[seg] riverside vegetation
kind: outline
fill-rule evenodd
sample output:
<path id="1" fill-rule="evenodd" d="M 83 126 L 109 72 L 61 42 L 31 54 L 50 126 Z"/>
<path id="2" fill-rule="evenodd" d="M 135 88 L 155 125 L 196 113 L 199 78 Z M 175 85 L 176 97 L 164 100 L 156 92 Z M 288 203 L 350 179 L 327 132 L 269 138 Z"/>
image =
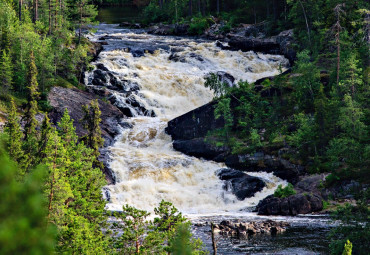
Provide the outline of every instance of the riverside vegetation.
<path id="1" fill-rule="evenodd" d="M 169 203 L 163 201 L 155 211 L 157 218 L 152 222 L 146 220 L 148 213 L 125 205 L 122 212 L 115 215 L 122 223 L 109 224 L 101 189 L 106 183 L 101 171 L 102 165 L 98 158 L 102 140 L 100 136 L 100 111 L 96 101 L 84 107 L 85 116 L 82 120 L 88 136 L 78 138 L 67 110 L 58 124 L 53 126 L 46 115 L 50 108 L 46 99 L 48 91 L 54 86 L 79 87 L 82 75 L 89 66 L 91 45 L 81 34 L 92 23 L 97 11 L 95 4 L 102 1 L 39 0 L 27 1 L 0 0 L 0 113 L 7 113 L 5 134 L 1 136 L 0 159 L 1 206 L 0 241 L 0 254 L 36 253 L 111 254 L 163 254 L 204 254 L 201 243 L 191 236 L 189 222 Z M 267 19 L 265 28 L 268 33 L 294 28 L 295 32 L 297 58 L 291 73 L 264 80 L 262 90 L 256 90 L 254 84 L 242 82 L 230 89 L 211 75 L 206 84 L 215 91 L 217 103 L 215 117 L 225 119 L 225 127 L 210 135 L 217 137 L 220 145 L 228 144 L 236 152 L 251 153 L 264 150 L 273 151 L 283 146 L 289 148 L 284 157 L 306 167 L 310 173 L 329 173 L 323 186 L 329 187 L 345 180 L 355 180 L 362 184 L 369 184 L 369 96 L 369 5 L 367 1 L 312 0 L 300 1 L 203 1 L 175 1 L 134 1 L 135 4 L 144 6 L 143 15 L 145 22 L 189 23 L 193 34 L 201 34 L 216 21 L 212 15 L 224 21 L 223 32 L 227 32 L 240 23 L 256 23 Z M 369 191 L 367 187 L 355 196 L 358 203 L 338 208 L 333 216 L 344 223 L 333 232 L 331 250 L 332 254 L 349 254 L 353 244 L 353 254 L 366 254 L 370 244 L 369 217 Z M 295 193 L 291 186 L 277 189 L 276 196 L 282 197 Z M 105 1 L 111 3 L 120 1 Z"/>

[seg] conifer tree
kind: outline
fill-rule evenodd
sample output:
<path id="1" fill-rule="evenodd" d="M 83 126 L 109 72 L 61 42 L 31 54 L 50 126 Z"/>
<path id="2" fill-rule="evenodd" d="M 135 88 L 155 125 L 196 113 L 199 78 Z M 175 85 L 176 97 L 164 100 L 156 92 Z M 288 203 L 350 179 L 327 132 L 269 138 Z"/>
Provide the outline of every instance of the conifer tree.
<path id="1" fill-rule="evenodd" d="M 48 201 L 48 220 L 53 223 L 57 226 L 61 227 L 64 224 L 59 224 L 59 222 L 63 222 L 66 212 L 65 213 L 66 208 L 65 204 L 68 199 L 73 196 L 70 186 L 67 180 L 67 168 L 66 170 L 68 160 L 66 156 L 65 149 L 62 145 L 59 137 L 55 129 L 51 132 L 49 129 L 50 138 L 47 143 L 43 152 L 46 157 L 43 162 L 44 164 L 48 166 L 49 172 L 47 180 L 45 187 L 45 191 Z"/>
<path id="2" fill-rule="evenodd" d="M 35 135 L 35 133 L 36 127 L 38 123 L 35 117 L 38 112 L 38 109 L 37 100 L 39 97 L 37 77 L 38 72 L 35 63 L 35 58 L 33 52 L 31 50 L 30 61 L 28 76 L 28 87 L 27 85 L 28 93 L 28 99 L 26 111 L 24 116 L 25 124 L 25 139 L 27 140 L 30 136 Z"/>
<path id="3" fill-rule="evenodd" d="M 13 98 L 11 98 L 11 104 L 7 122 L 6 127 L 6 129 L 5 129 L 9 136 L 9 141 L 8 145 L 9 153 L 10 157 L 17 162 L 20 162 L 23 157 L 22 144 L 22 138 L 23 136 L 17 115 L 17 109 Z"/>
<path id="4" fill-rule="evenodd" d="M 19 170 L 14 163 L 10 161 L 4 149 L 0 147 L 0 195 L 1 199 L 0 208 L 0 254 L 53 254 L 56 234 L 54 227 L 46 222 L 46 210 L 42 192 L 42 186 L 45 175 L 45 169 L 40 167 L 31 172 L 33 173 L 28 175 L 23 182 L 16 181 Z"/>
<path id="5" fill-rule="evenodd" d="M 6 95 L 11 88 L 12 90 L 12 73 L 13 69 L 10 56 L 9 55 L 6 51 L 7 50 L 3 50 L 1 55 L 0 62 L 0 77 L 1 93 L 5 95 L 5 93 Z"/>
<path id="6" fill-rule="evenodd" d="M 87 135 L 83 139 L 86 143 L 87 146 L 93 150 L 93 154 L 95 158 L 94 165 L 100 168 L 104 167 L 102 163 L 97 159 L 100 155 L 99 148 L 104 144 L 104 140 L 101 136 L 101 130 L 100 126 L 101 118 L 101 112 L 99 106 L 98 100 L 94 100 L 90 102 L 90 105 L 83 106 L 84 116 L 82 120 L 84 125 L 84 127 L 87 131 Z"/>
<path id="7" fill-rule="evenodd" d="M 44 152 L 46 146 L 51 135 L 52 128 L 50 122 L 48 115 L 46 114 L 42 123 L 41 128 L 41 132 L 40 139 L 38 143 L 38 157 L 40 161 L 47 156 Z"/>

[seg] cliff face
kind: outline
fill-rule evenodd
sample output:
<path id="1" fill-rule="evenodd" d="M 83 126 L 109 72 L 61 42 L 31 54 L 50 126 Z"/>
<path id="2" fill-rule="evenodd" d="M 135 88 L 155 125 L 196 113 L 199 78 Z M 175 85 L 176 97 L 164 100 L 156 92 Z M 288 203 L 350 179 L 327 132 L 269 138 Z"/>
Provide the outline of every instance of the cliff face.
<path id="1" fill-rule="evenodd" d="M 214 114 L 214 110 L 216 103 L 215 101 L 187 113 L 179 117 L 174 119 L 169 122 L 166 131 L 174 139 L 173 146 L 174 148 L 188 155 L 200 157 L 218 162 L 224 162 L 228 167 L 242 171 L 257 172 L 272 172 L 277 176 L 294 184 L 299 181 L 299 176 L 305 173 L 304 167 L 290 163 L 289 161 L 277 156 L 269 155 L 262 152 L 251 154 L 232 154 L 231 149 L 227 145 L 221 146 L 216 146 L 216 142 L 210 137 L 206 137 L 208 133 L 224 127 L 224 119 L 215 119 Z"/>
<path id="2" fill-rule="evenodd" d="M 48 100 L 53 109 L 49 114 L 50 120 L 56 125 L 61 119 L 64 113 L 65 109 L 68 109 L 70 115 L 73 120 L 77 135 L 80 137 L 84 136 L 86 132 L 80 120 L 82 119 L 84 114 L 82 108 L 83 105 L 89 104 L 91 100 L 98 99 L 99 107 L 101 111 L 101 117 L 102 121 L 100 125 L 102 132 L 102 136 L 104 139 L 104 146 L 101 150 L 101 156 L 99 159 L 104 163 L 105 167 L 104 172 L 106 175 L 109 183 L 114 183 L 114 177 L 108 167 L 109 157 L 107 147 L 113 143 L 115 138 L 119 133 L 119 129 L 125 116 L 118 108 L 98 98 L 96 94 L 74 89 L 70 89 L 59 87 L 54 87 L 50 92 L 48 96 Z"/>

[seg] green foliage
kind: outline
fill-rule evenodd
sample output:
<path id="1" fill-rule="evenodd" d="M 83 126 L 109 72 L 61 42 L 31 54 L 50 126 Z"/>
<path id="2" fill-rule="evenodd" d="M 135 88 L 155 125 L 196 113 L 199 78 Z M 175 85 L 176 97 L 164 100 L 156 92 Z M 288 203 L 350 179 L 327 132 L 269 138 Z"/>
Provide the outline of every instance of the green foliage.
<path id="1" fill-rule="evenodd" d="M 21 130 L 21 128 L 17 114 L 17 109 L 13 97 L 11 100 L 11 104 L 9 112 L 8 119 L 6 124 L 5 131 L 8 135 L 9 136 L 8 149 L 10 157 L 14 159 L 15 161 L 19 162 L 23 161 L 24 153 L 23 155 L 22 144 L 23 134 Z"/>
<path id="2" fill-rule="evenodd" d="M 348 240 L 347 240 L 346 244 L 345 242 L 344 249 L 342 255 L 352 255 L 352 246 L 353 246 L 351 242 Z"/>
<path id="3" fill-rule="evenodd" d="M 88 147 L 92 149 L 94 154 L 95 158 L 94 164 L 102 169 L 104 166 L 98 159 L 99 154 L 100 156 L 99 148 L 103 146 L 105 140 L 101 136 L 101 131 L 100 124 L 101 120 L 100 115 L 101 117 L 101 112 L 99 106 L 98 100 L 93 100 L 90 104 L 83 107 L 84 115 L 82 122 L 85 128 L 88 132 L 86 136 L 83 139 Z"/>
<path id="4" fill-rule="evenodd" d="M 283 188 L 282 185 L 278 185 L 278 188 L 275 190 L 274 195 L 275 197 L 284 198 L 289 196 L 292 195 L 296 194 L 296 190 L 295 192 L 293 185 L 289 183 L 286 187 Z"/>
<path id="5" fill-rule="evenodd" d="M 201 241 L 193 238 L 190 231 L 191 223 L 184 218 L 180 212 L 170 203 L 162 200 L 159 206 L 153 210 L 157 216 L 152 222 L 146 219 L 150 215 L 147 211 L 140 210 L 128 205 L 123 205 L 123 211 L 114 213 L 114 216 L 119 220 L 111 226 L 115 234 L 112 239 L 115 248 L 119 253 L 130 254 L 181 254 L 186 251 L 190 254 L 206 254 Z"/>
<path id="6" fill-rule="evenodd" d="M 122 221 L 115 224 L 115 228 L 116 227 L 122 230 L 122 234 L 116 241 L 116 247 L 120 250 L 124 251 L 125 254 L 140 254 L 144 253 L 143 246 L 144 241 L 147 230 L 148 223 L 145 219 L 150 215 L 147 211 L 140 210 L 128 205 L 124 205 L 122 213 L 116 213 L 115 217 Z"/>
<path id="7" fill-rule="evenodd" d="M 233 125 L 233 118 L 230 106 L 231 100 L 230 98 L 220 98 L 218 102 L 214 111 L 215 117 L 217 119 L 221 118 L 221 116 L 224 120 L 224 127 L 222 130 L 223 136 L 228 142 L 230 135 L 231 129 Z"/>
<path id="8" fill-rule="evenodd" d="M 331 232 L 330 236 L 332 241 L 329 247 L 331 254 L 348 254 L 344 252 L 349 252 L 353 247 L 353 254 L 367 254 L 369 249 L 370 239 L 370 234 L 369 221 L 370 211 L 367 203 L 369 196 L 369 189 L 365 190 L 367 191 L 361 193 L 357 199 L 357 204 L 355 205 L 345 204 L 344 206 L 340 206 L 332 215 L 335 220 L 339 220 L 339 227 L 334 228 Z M 353 246 L 347 242 L 347 244 L 345 240 L 351 240 Z M 345 248 L 343 252 L 343 247 Z"/>
<path id="9" fill-rule="evenodd" d="M 5 50 L 3 50 L 0 55 L 0 84 L 2 84 L 2 89 L 1 93 L 4 94 L 8 93 L 11 88 L 12 90 L 12 70 L 13 68 L 11 60 L 9 56 Z"/>
<path id="10" fill-rule="evenodd" d="M 229 88 L 227 84 L 221 81 L 216 73 L 210 73 L 206 78 L 205 83 L 205 87 L 210 88 L 213 92 L 216 98 L 217 97 L 221 97 L 227 94 Z"/>
<path id="11" fill-rule="evenodd" d="M 190 27 L 189 28 L 189 32 L 190 34 L 199 35 L 203 34 L 204 32 L 213 22 L 209 17 L 195 17 L 191 19 Z"/>
<path id="12" fill-rule="evenodd" d="M 0 213 L 1 220 L 0 225 L 0 253 L 3 254 L 53 254 L 54 249 L 56 232 L 54 226 L 47 223 L 46 216 L 45 200 L 41 191 L 45 174 L 45 169 L 40 167 L 32 171 L 32 174 L 28 175 L 23 182 L 16 181 L 19 170 L 14 162 L 11 162 L 2 148 L 0 148 L 0 194 L 1 198 Z"/>

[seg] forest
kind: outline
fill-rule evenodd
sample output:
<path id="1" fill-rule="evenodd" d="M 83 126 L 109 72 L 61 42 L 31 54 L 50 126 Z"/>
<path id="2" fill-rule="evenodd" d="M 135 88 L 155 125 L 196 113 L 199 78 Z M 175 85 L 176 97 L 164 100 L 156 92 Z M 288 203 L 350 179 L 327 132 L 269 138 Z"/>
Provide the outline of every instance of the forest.
<path id="1" fill-rule="evenodd" d="M 294 29 L 296 57 L 290 71 L 263 81 L 262 92 L 246 81 L 240 81 L 237 86 L 231 88 L 218 80 L 216 74 L 210 74 L 204 85 L 214 91 L 216 104 L 215 117 L 224 120 L 224 127 L 209 133 L 208 137 L 220 146 L 229 146 L 234 153 L 274 152 L 283 145 L 291 149 L 282 156 L 291 162 L 304 165 L 310 174 L 329 173 L 322 187 L 331 187 L 352 179 L 365 187 L 354 194 L 357 203 L 336 206 L 331 217 L 348 223 L 333 230 L 330 254 L 350 254 L 348 240 L 353 244 L 353 254 L 367 254 L 370 241 L 369 215 L 370 153 L 369 135 L 370 113 L 370 64 L 370 6 L 367 0 L 249 0 L 132 0 L 0 0 L 0 121 L 5 123 L 0 134 L 0 254 L 207 254 L 201 241 L 191 234 L 191 224 L 170 202 L 162 201 L 155 210 L 155 220 L 148 220 L 149 213 L 126 204 L 120 213 L 107 212 L 101 190 L 107 183 L 103 173 L 104 165 L 98 160 L 104 141 L 100 130 L 101 114 L 98 102 L 92 101 L 82 109 L 84 116 L 80 121 L 87 133 L 82 137 L 77 136 L 73 122 L 67 109 L 59 123 L 52 123 L 47 115 L 52 109 L 46 96 L 54 86 L 84 90 L 84 72 L 92 70 L 93 45 L 84 35 L 95 31 L 96 17 L 101 6 L 135 6 L 140 10 L 143 27 L 155 24 L 188 24 L 192 35 L 201 35 L 215 23 L 222 23 L 222 33 L 227 33 L 244 24 L 263 24 L 266 35 L 275 35 L 284 30 Z M 113 223 L 107 219 L 112 216 L 120 219 L 124 224 Z"/>

